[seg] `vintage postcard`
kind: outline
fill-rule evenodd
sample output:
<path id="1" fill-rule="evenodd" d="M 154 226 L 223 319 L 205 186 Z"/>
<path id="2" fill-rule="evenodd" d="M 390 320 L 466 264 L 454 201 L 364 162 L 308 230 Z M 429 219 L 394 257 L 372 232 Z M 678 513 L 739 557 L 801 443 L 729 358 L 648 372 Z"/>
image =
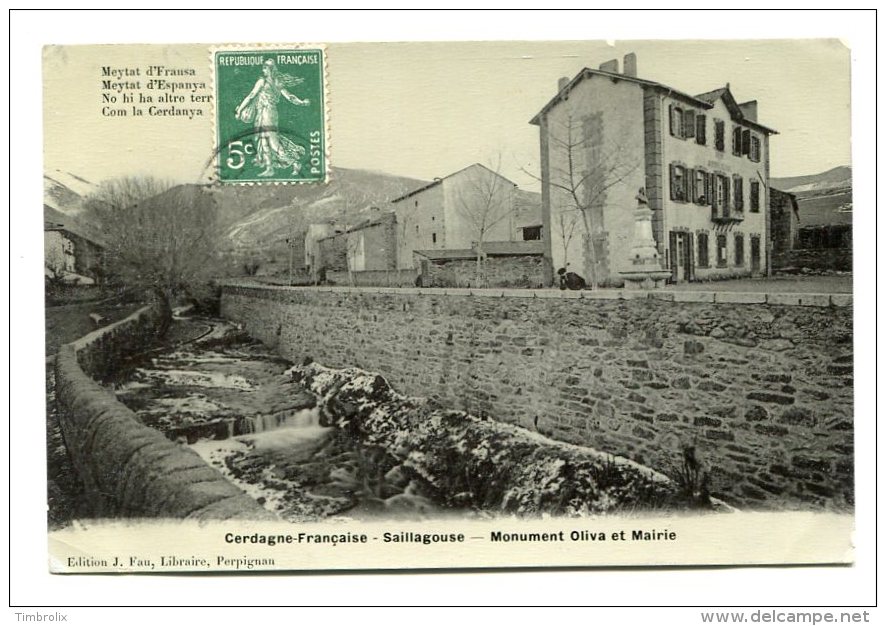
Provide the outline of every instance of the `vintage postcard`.
<path id="1" fill-rule="evenodd" d="M 49 570 L 59 573 L 778 564 L 846 564 L 854 561 L 855 449 L 849 50 L 838 40 L 339 43 L 47 46 L 43 52 L 44 206 Z"/>

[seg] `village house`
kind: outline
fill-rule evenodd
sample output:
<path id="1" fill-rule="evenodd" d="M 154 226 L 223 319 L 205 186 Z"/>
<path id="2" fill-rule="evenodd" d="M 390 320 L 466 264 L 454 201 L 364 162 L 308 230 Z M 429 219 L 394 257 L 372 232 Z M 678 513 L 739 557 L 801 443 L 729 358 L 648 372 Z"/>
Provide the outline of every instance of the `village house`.
<path id="1" fill-rule="evenodd" d="M 392 200 L 398 226 L 398 268 L 415 268 L 413 252 L 417 250 L 461 250 L 474 248 L 476 244 L 494 241 L 515 241 L 518 237 L 518 219 L 522 220 L 521 226 L 539 226 L 539 215 L 531 216 L 524 196 L 519 196 L 516 184 L 485 166 L 475 163 Z"/>
<path id="2" fill-rule="evenodd" d="M 101 283 L 104 252 L 104 247 L 99 241 L 100 237 L 74 219 L 44 204 L 44 272 L 47 277 L 84 285 Z"/>
<path id="3" fill-rule="evenodd" d="M 770 237 L 773 262 L 782 255 L 796 248 L 798 243 L 799 235 L 799 224 L 800 220 L 798 203 L 795 195 L 770 186 Z"/>
<path id="4" fill-rule="evenodd" d="M 516 184 L 485 166 L 474 164 L 402 195 L 383 208 L 371 207 L 367 218 L 359 224 L 343 230 L 316 229 L 312 242 L 310 231 L 306 239 L 306 264 L 331 281 L 367 285 L 445 284 L 450 285 L 540 285 L 543 281 L 536 277 L 544 260 L 542 240 L 541 203 L 539 194 L 517 189 Z M 432 262 L 436 269 L 432 278 L 429 267 Z M 415 280 L 426 269 L 426 277 Z M 443 264 L 448 266 L 441 275 L 440 268 Z"/>
<path id="5" fill-rule="evenodd" d="M 568 267 L 600 285 L 621 285 L 621 273 L 631 271 L 630 250 L 634 231 L 638 189 L 645 188 L 652 215 L 652 229 L 662 268 L 670 271 L 673 282 L 764 274 L 768 272 L 769 138 L 775 131 L 757 122 L 757 101 L 737 102 L 728 86 L 694 96 L 637 76 L 637 56 L 628 53 L 621 73 L 617 59 L 602 64 L 598 70 L 585 68 L 572 79 L 560 78 L 557 93 L 530 122 L 540 130 L 543 224 L 548 248 L 546 254 L 554 268 Z"/>

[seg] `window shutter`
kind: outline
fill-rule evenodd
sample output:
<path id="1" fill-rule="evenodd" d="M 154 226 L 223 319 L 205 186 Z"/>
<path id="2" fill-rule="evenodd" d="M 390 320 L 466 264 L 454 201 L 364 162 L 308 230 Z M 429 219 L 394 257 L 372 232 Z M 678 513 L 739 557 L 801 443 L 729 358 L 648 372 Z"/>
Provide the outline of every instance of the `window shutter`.
<path id="1" fill-rule="evenodd" d="M 669 166 L 669 178 L 670 182 L 669 186 L 670 192 L 670 200 L 676 200 L 675 175 L 675 167 L 672 163 Z"/>
<path id="2" fill-rule="evenodd" d="M 686 200 L 693 203 L 696 201 L 695 190 L 695 181 L 696 169 L 687 169 L 687 175 L 688 173 L 686 184 Z"/>
<path id="3" fill-rule="evenodd" d="M 670 103 L 669 108 L 669 128 L 671 136 L 675 136 L 674 117 L 674 105 Z M 673 175 L 672 178 L 673 181 Z"/>
<path id="4" fill-rule="evenodd" d="M 709 182 L 711 193 L 711 205 L 715 210 L 719 207 L 717 191 L 717 184 L 716 175 L 712 173 L 709 176 Z"/>
<path id="5" fill-rule="evenodd" d="M 737 208 L 743 211 L 744 207 L 744 189 L 743 178 L 739 176 L 736 180 L 736 194 Z"/>
<path id="6" fill-rule="evenodd" d="M 724 215 L 728 215 L 728 210 L 731 206 L 730 199 L 730 189 L 729 178 L 723 175 L 724 193 L 724 202 L 723 206 L 724 210 Z"/>
<path id="7" fill-rule="evenodd" d="M 696 142 L 701 145 L 706 145 L 706 115 L 696 115 Z"/>
<path id="8" fill-rule="evenodd" d="M 748 155 L 750 152 L 750 137 L 751 135 L 749 130 L 743 130 L 742 133 L 742 151 L 741 149 L 743 155 Z"/>
<path id="9" fill-rule="evenodd" d="M 695 137 L 695 114 L 694 110 L 688 110 L 684 112 L 684 116 L 683 125 L 684 131 L 683 135 L 688 138 Z"/>

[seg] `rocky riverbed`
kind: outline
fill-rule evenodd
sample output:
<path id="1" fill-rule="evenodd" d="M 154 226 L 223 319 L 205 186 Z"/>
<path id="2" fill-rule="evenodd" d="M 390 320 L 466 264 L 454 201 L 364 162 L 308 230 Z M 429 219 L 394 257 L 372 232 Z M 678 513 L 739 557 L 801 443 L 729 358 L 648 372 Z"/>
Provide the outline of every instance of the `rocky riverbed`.
<path id="1" fill-rule="evenodd" d="M 717 508 L 707 496 L 690 485 L 680 485 L 649 468 L 605 452 L 552 440 L 537 432 L 441 407 L 427 400 L 399 395 L 381 376 L 357 369 L 331 370 L 313 362 L 294 366 L 224 320 L 177 319 L 167 344 L 128 363 L 114 383 L 117 397 L 131 408 L 144 423 L 163 432 L 169 439 L 192 447 L 205 460 L 268 509 L 290 522 L 331 518 L 366 519 L 375 517 L 420 519 L 455 512 L 461 517 L 503 514 L 580 516 L 607 513 Z"/>
<path id="2" fill-rule="evenodd" d="M 271 511 L 292 522 L 340 516 L 355 518 L 405 516 L 417 519 L 440 511 L 428 496 L 421 478 L 404 472 L 396 460 L 381 447 L 365 444 L 341 429 L 321 425 L 316 396 L 296 382 L 288 371 L 293 366 L 225 321 L 198 319 L 176 319 L 170 341 L 158 350 L 131 361 L 114 383 L 117 397 L 137 413 L 142 422 L 163 432 L 170 439 L 192 447 L 209 463 Z"/>

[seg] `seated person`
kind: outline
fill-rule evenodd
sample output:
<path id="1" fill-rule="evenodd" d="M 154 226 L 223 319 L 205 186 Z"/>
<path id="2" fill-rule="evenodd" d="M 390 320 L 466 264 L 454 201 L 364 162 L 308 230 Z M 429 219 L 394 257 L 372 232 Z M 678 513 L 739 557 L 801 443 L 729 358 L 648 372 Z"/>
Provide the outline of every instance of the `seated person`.
<path id="1" fill-rule="evenodd" d="M 560 268 L 557 272 L 559 276 L 559 286 L 561 290 L 581 290 L 586 288 L 587 284 L 584 278 L 579 275 L 564 268 Z"/>

